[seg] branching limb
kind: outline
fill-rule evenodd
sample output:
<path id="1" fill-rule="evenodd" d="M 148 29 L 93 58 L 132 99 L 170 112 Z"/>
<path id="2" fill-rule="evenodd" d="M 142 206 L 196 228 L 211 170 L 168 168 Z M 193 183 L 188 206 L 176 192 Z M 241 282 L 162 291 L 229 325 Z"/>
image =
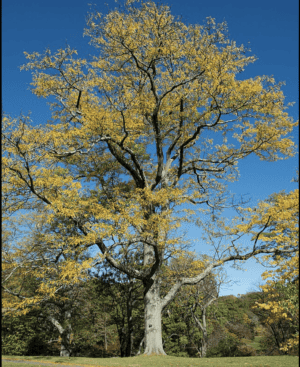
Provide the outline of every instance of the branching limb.
<path id="1" fill-rule="evenodd" d="M 212 263 L 200 274 L 195 277 L 189 278 L 183 278 L 179 281 L 175 283 L 166 296 L 162 299 L 162 309 L 168 305 L 174 298 L 179 289 L 184 285 L 193 285 L 198 283 L 204 279 L 204 278 L 210 274 L 213 269 L 221 266 L 227 262 L 232 261 L 239 260 L 244 261 L 259 254 L 273 254 L 292 253 L 296 251 L 296 249 L 289 249 L 283 250 L 285 249 L 271 248 L 260 248 L 262 249 L 257 249 L 243 255 L 235 254 L 237 255 L 231 255 Z"/>

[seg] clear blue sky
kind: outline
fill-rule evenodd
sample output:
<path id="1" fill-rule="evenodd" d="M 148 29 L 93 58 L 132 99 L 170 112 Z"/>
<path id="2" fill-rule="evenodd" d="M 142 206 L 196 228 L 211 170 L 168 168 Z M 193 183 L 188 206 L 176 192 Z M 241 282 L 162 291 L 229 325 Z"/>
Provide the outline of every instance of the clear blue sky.
<path id="1" fill-rule="evenodd" d="M 2 110 L 6 113 L 16 116 L 22 111 L 26 115 L 30 110 L 35 124 L 41 124 L 51 117 L 45 99 L 37 99 L 28 89 L 32 74 L 24 71 L 20 72 L 19 66 L 27 62 L 22 52 L 42 52 L 48 47 L 53 51 L 68 44 L 79 51 L 79 56 L 84 57 L 93 53 L 94 49 L 87 45 L 88 38 L 83 38 L 83 29 L 91 0 L 53 0 L 49 1 L 37 0 L 2 0 Z M 250 45 L 253 54 L 258 57 L 258 61 L 248 67 L 242 77 L 246 78 L 261 75 L 273 75 L 276 81 L 285 81 L 287 85 L 283 87 L 287 102 L 297 102 L 288 112 L 298 120 L 299 100 L 298 48 L 299 9 L 298 0 L 254 0 L 250 1 L 226 0 L 203 1 L 199 0 L 168 0 L 163 2 L 170 5 L 174 15 L 181 15 L 186 23 L 203 23 L 206 17 L 211 16 L 218 22 L 227 21 L 230 37 L 239 44 Z M 282 190 L 289 191 L 297 187 L 290 182 L 298 167 L 298 156 L 289 160 L 272 163 L 261 162 L 254 158 L 249 158 L 240 164 L 241 179 L 229 188 L 238 195 L 248 194 L 252 197 L 254 203 L 265 198 L 272 193 Z M 260 274 L 265 269 L 251 261 L 246 264 L 247 272 L 237 272 L 227 268 L 228 276 L 241 283 L 222 290 L 221 295 L 244 293 L 255 287 L 261 281 Z M 115 7 L 116 3 L 112 0 L 94 2 L 99 12 L 106 13 L 108 4 L 109 8 Z M 197 232 L 192 229 L 190 234 L 192 238 L 197 237 Z M 294 134 L 297 145 L 298 129 Z"/>

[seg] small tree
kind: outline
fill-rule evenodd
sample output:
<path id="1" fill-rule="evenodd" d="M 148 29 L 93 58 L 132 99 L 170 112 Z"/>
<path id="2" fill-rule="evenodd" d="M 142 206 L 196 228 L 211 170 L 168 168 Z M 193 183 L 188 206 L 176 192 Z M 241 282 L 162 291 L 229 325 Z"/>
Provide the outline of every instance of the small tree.
<path id="1" fill-rule="evenodd" d="M 3 260 L 2 265 L 2 287 L 5 291 L 2 303 L 7 312 L 21 316 L 30 311 L 36 314 L 47 323 L 51 323 L 58 333 L 60 346 L 60 356 L 71 356 L 73 346 L 72 337 L 74 324 L 72 321 L 73 313 L 83 306 L 84 300 L 80 298 L 81 288 L 80 281 L 83 277 L 74 276 L 75 269 L 71 267 L 65 269 L 66 259 L 71 260 L 69 265 L 74 264 L 74 256 L 79 263 L 86 261 L 85 257 L 79 257 L 76 253 L 68 254 L 61 239 L 62 231 L 55 221 L 50 225 L 44 222 L 48 211 L 35 211 L 7 221 L 4 233 L 4 244 L 2 250 Z M 51 246 L 49 240 L 55 233 L 56 247 Z M 70 236 L 67 230 L 63 235 Z"/>
<path id="2" fill-rule="evenodd" d="M 208 307 L 216 300 L 218 295 L 215 288 L 211 289 L 210 287 L 205 293 L 205 296 L 201 302 L 199 299 L 199 295 L 197 294 L 196 300 L 194 304 L 192 305 L 191 309 L 191 313 L 195 323 L 197 326 L 202 332 L 203 336 L 201 342 L 201 356 L 202 358 L 206 357 L 208 344 L 208 334 L 207 325 L 206 312 Z M 196 316 L 196 311 L 199 307 L 201 315 L 200 318 Z"/>
<path id="3" fill-rule="evenodd" d="M 143 283 L 144 299 L 145 354 L 164 354 L 161 333 L 161 312 L 174 299 L 181 286 L 200 283 L 216 268 L 229 261 L 245 260 L 261 253 L 275 253 L 292 250 L 289 246 L 278 248 L 272 244 L 247 248 L 233 244 L 220 251 L 195 276 L 179 278 L 164 297 L 160 296 L 161 270 L 164 262 L 180 250 L 182 243 L 176 231 L 185 218 L 176 214 L 176 209 L 186 207 L 186 217 L 194 215 L 189 205 L 198 206 L 201 218 L 210 211 L 214 218 L 218 218 L 219 210 L 230 201 L 226 195 L 225 182 L 237 179 L 237 162 L 253 153 L 263 160 L 271 161 L 293 155 L 293 142 L 285 136 L 291 132 L 295 124 L 285 111 L 284 96 L 275 80 L 266 76 L 243 80 L 236 77 L 250 63 L 255 61 L 254 56 L 246 56 L 246 49 L 227 39 L 225 22 L 217 25 L 210 17 L 205 25 L 186 25 L 174 17 L 167 6 L 148 1 L 135 5 L 129 0 L 123 10 L 112 10 L 105 17 L 98 13 L 90 15 L 85 33 L 97 50 L 96 56 L 90 60 L 76 58 L 76 51 L 68 47 L 53 54 L 47 49 L 43 55 L 38 53 L 26 54 L 29 63 L 22 68 L 33 71 L 33 93 L 40 97 L 50 98 L 53 111 L 53 120 L 40 126 L 32 126 L 24 117 L 14 120 L 5 115 L 3 137 L 3 188 L 8 208 L 18 209 L 43 205 L 49 209 L 48 222 L 57 221 L 73 235 L 62 237 L 67 253 L 72 254 L 63 261 L 60 280 L 62 284 L 72 275 L 73 279 L 80 276 L 80 271 L 100 263 L 105 259 L 110 265 Z M 90 263 L 77 261 L 84 252 L 96 244 L 100 253 Z M 46 269 L 49 264 L 45 264 L 45 298 L 58 287 L 46 275 Z M 136 253 L 141 261 L 129 264 L 120 261 L 129 252 Z M 56 248 L 55 236 L 61 237 L 61 233 L 48 238 L 48 247 Z M 27 307 L 29 302 L 25 300 L 18 306 Z M 6 287 L 6 292 L 14 291 Z"/>

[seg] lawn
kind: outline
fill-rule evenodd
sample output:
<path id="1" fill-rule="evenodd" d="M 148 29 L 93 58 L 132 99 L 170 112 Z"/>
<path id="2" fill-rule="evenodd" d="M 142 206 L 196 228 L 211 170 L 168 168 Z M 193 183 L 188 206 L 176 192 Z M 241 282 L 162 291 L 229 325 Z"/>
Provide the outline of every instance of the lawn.
<path id="1" fill-rule="evenodd" d="M 187 358 L 167 356 L 143 356 L 123 358 L 96 358 L 74 357 L 69 358 L 57 357 L 40 357 L 6 356 L 2 356 L 2 358 L 7 359 L 22 360 L 40 362 L 54 364 L 65 364 L 66 366 L 81 365 L 103 367 L 187 367 L 243 367 L 295 367 L 299 365 L 299 356 L 264 356 L 242 357 L 204 358 L 206 359 L 192 358 Z M 21 363 L 2 361 L 2 367 L 18 367 Z M 21 367 L 38 367 L 38 364 L 26 364 Z"/>

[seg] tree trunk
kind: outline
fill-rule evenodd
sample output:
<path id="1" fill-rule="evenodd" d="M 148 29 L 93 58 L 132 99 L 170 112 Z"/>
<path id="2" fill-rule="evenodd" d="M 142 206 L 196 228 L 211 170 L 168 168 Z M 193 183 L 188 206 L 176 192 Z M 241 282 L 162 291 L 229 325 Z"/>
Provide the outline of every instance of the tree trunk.
<path id="1" fill-rule="evenodd" d="M 125 325 L 123 322 L 123 327 L 121 327 L 118 334 L 119 334 L 120 348 L 121 357 L 126 357 L 126 349 L 127 333 L 125 331 Z"/>
<path id="2" fill-rule="evenodd" d="M 206 357 L 207 350 L 208 338 L 208 336 L 206 324 L 206 306 L 202 311 L 202 320 L 203 330 L 202 328 L 203 334 L 202 345 L 201 352 L 202 350 L 201 357 L 204 358 Z"/>
<path id="3" fill-rule="evenodd" d="M 71 346 L 71 327 L 69 324 L 60 335 L 62 340 L 61 343 L 61 347 L 60 356 L 63 357 L 70 357 L 71 353 L 72 353 Z"/>
<path id="4" fill-rule="evenodd" d="M 105 333 L 104 337 L 104 341 L 105 353 L 107 353 L 107 340 L 106 325 L 106 318 L 105 316 L 104 323 L 104 333 Z"/>
<path id="5" fill-rule="evenodd" d="M 131 294 L 129 294 L 129 297 L 127 301 L 127 333 L 126 338 L 127 336 L 126 345 L 126 357 L 131 357 L 132 345 L 132 334 L 133 330 L 132 315 L 132 310 L 130 300 L 131 302 Z"/>
<path id="6" fill-rule="evenodd" d="M 192 315 L 195 322 L 198 328 L 202 331 L 203 335 L 203 337 L 201 343 L 201 358 L 205 358 L 207 353 L 208 339 L 207 327 L 206 322 L 206 310 L 209 305 L 216 300 L 216 297 L 212 297 L 210 300 L 201 307 L 202 319 L 202 325 L 201 323 L 197 317 L 195 313 L 196 309 L 199 304 L 199 303 L 194 304 L 194 305 L 191 310 Z M 193 310 L 194 307 L 194 312 Z"/>
<path id="7" fill-rule="evenodd" d="M 59 321 L 51 315 L 48 317 L 49 319 L 52 323 L 58 330 L 61 338 L 61 345 L 60 356 L 63 357 L 70 357 L 72 351 L 71 348 L 71 332 L 72 330 L 70 322 L 71 313 L 68 309 L 68 311 L 65 311 L 65 321 L 67 321 L 67 326 L 63 327 Z"/>
<path id="8" fill-rule="evenodd" d="M 146 338 L 143 337 L 139 345 L 139 349 L 137 353 L 136 352 L 136 356 L 140 355 L 142 346 L 144 343 L 144 339 Z"/>
<path id="9" fill-rule="evenodd" d="M 70 357 L 71 353 L 70 343 L 68 342 L 69 336 L 70 335 L 63 336 L 61 336 L 62 338 L 61 345 L 60 356 L 63 357 Z"/>
<path id="10" fill-rule="evenodd" d="M 207 353 L 208 337 L 206 328 L 203 332 L 203 336 L 201 348 L 201 357 L 204 358 L 205 358 Z"/>
<path id="11" fill-rule="evenodd" d="M 61 357 L 70 357 L 70 353 L 69 352 L 61 342 L 60 358 Z"/>
<path id="12" fill-rule="evenodd" d="M 159 294 L 159 282 L 151 280 L 151 283 L 146 285 L 145 289 L 144 302 L 145 309 L 144 313 L 145 327 L 145 347 L 144 354 L 149 355 L 166 355 L 163 349 L 162 338 L 162 334 L 161 315 L 162 309 L 161 302 Z"/>

